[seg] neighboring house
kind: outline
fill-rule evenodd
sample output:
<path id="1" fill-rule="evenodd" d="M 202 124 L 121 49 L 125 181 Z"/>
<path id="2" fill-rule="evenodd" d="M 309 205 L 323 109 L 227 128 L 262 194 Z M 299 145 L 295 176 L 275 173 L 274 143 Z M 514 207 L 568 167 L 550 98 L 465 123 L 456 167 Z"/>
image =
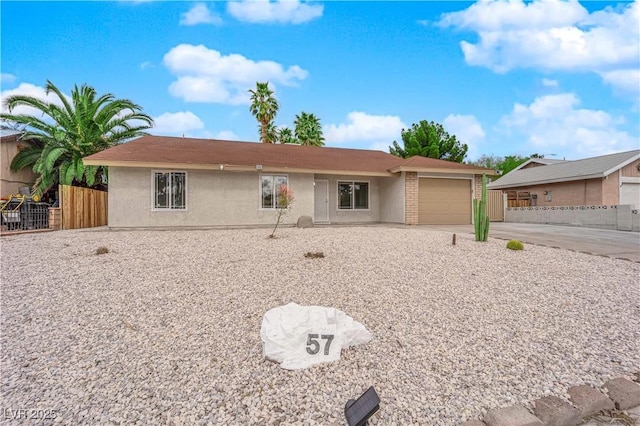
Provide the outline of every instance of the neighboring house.
<path id="1" fill-rule="evenodd" d="M 29 143 L 20 141 L 21 132 L 10 130 L 0 129 L 0 198 L 6 198 L 11 194 L 18 194 L 21 187 L 31 187 L 37 179 L 37 175 L 27 168 L 15 172 L 10 169 L 11 162 L 22 146 L 25 146 Z"/>
<path id="2" fill-rule="evenodd" d="M 530 206 L 631 205 L 634 210 L 640 208 L 640 150 L 630 151 L 572 161 L 555 162 L 537 167 L 524 167 L 514 170 L 488 185 L 488 189 L 501 190 L 530 200 Z"/>
<path id="3" fill-rule="evenodd" d="M 526 161 L 517 167 L 510 171 L 511 172 L 522 169 L 525 169 L 537 167 L 565 162 L 566 160 L 555 159 L 537 158 L 531 158 Z"/>
<path id="4" fill-rule="evenodd" d="M 267 225 L 275 221 L 279 185 L 286 184 L 295 192 L 295 200 L 286 221 L 291 224 L 301 215 L 311 216 L 316 223 L 375 223 L 382 222 L 408 224 L 472 224 L 472 197 L 480 195 L 481 173 L 496 174 L 493 170 L 441 160 L 419 157 L 404 159 L 380 151 L 302 146 L 286 144 L 268 144 L 154 136 L 145 136 L 84 158 L 84 165 L 109 165 L 109 226 L 114 228 L 147 227 Z"/>

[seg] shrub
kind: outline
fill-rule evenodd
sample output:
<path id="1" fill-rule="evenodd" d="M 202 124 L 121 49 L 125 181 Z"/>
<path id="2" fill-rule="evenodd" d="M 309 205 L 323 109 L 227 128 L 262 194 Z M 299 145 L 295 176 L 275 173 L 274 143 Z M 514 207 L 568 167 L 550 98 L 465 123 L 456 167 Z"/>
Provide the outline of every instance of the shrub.
<path id="1" fill-rule="evenodd" d="M 524 246 L 522 242 L 517 240 L 511 240 L 507 243 L 506 247 L 511 250 L 523 250 L 524 248 Z"/>
<path id="2" fill-rule="evenodd" d="M 323 252 L 308 252 L 304 254 L 304 257 L 309 258 L 324 258 L 325 256 Z"/>
<path id="3" fill-rule="evenodd" d="M 100 246 L 96 251 L 96 255 L 100 255 L 104 254 L 109 253 L 109 249 L 106 247 L 104 246 Z"/>

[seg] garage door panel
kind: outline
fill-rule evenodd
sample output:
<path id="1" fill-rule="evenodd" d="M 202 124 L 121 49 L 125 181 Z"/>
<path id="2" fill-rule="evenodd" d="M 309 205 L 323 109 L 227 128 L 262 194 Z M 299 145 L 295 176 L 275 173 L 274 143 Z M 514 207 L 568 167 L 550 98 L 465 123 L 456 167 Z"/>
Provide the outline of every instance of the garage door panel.
<path id="1" fill-rule="evenodd" d="M 471 224 L 471 181 L 467 179 L 448 179 L 420 178 L 419 183 L 418 206 L 418 223 L 423 224 Z"/>
<path id="2" fill-rule="evenodd" d="M 634 183 L 624 182 L 620 188 L 620 204 L 623 205 L 627 204 L 632 205 L 632 209 L 640 209 L 640 183 Z"/>

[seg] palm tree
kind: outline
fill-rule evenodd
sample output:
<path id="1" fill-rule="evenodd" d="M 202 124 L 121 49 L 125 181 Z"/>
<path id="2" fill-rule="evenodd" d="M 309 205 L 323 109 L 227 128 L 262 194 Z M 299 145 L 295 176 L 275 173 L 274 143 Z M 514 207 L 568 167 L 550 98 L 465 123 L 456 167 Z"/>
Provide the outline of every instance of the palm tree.
<path id="1" fill-rule="evenodd" d="M 251 98 L 250 112 L 255 116 L 259 123 L 261 143 L 273 143 L 274 139 L 269 139 L 268 128 L 269 124 L 273 122 L 279 108 L 279 105 L 274 96 L 274 92 L 268 88 L 268 82 L 256 82 L 256 90 L 248 90 L 251 94 Z"/>
<path id="2" fill-rule="evenodd" d="M 295 136 L 301 145 L 316 146 L 324 146 L 324 140 L 320 119 L 311 113 L 302 112 L 300 115 L 296 115 L 295 123 Z"/>
<path id="3" fill-rule="evenodd" d="M 278 130 L 278 139 L 279 143 L 283 144 L 292 143 L 297 143 L 297 142 L 294 137 L 291 129 L 287 127 L 283 127 Z"/>
<path id="4" fill-rule="evenodd" d="M 80 88 L 76 85 L 72 91 L 70 101 L 52 82 L 46 81 L 46 94 L 54 93 L 59 101 L 55 103 L 24 95 L 15 95 L 6 99 L 8 114 L 0 114 L 0 119 L 26 127 L 21 138 L 30 142 L 30 146 L 18 152 L 12 161 L 11 168 L 15 171 L 29 166 L 39 175 L 32 190 L 34 194 L 41 195 L 57 183 L 68 185 L 92 186 L 105 180 L 107 176 L 107 168 L 102 166 L 84 166 L 82 158 L 146 133 L 143 131 L 153 126 L 153 118 L 141 112 L 140 106 L 126 99 L 117 99 L 111 93 L 99 96 L 94 88 L 84 84 Z M 13 109 L 21 106 L 32 107 L 38 111 L 38 115 L 12 114 Z"/>

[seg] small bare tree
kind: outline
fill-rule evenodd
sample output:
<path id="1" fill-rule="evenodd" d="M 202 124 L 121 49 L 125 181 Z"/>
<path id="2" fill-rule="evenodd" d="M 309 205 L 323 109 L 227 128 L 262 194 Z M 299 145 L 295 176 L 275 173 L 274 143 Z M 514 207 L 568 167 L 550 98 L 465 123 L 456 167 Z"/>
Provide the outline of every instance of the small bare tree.
<path id="1" fill-rule="evenodd" d="M 276 222 L 272 232 L 269 236 L 269 238 L 274 238 L 277 228 L 281 221 L 282 217 L 286 214 L 293 203 L 295 198 L 293 190 L 286 185 L 287 184 L 283 184 L 278 187 L 276 202 L 276 209 L 278 213 Z"/>

